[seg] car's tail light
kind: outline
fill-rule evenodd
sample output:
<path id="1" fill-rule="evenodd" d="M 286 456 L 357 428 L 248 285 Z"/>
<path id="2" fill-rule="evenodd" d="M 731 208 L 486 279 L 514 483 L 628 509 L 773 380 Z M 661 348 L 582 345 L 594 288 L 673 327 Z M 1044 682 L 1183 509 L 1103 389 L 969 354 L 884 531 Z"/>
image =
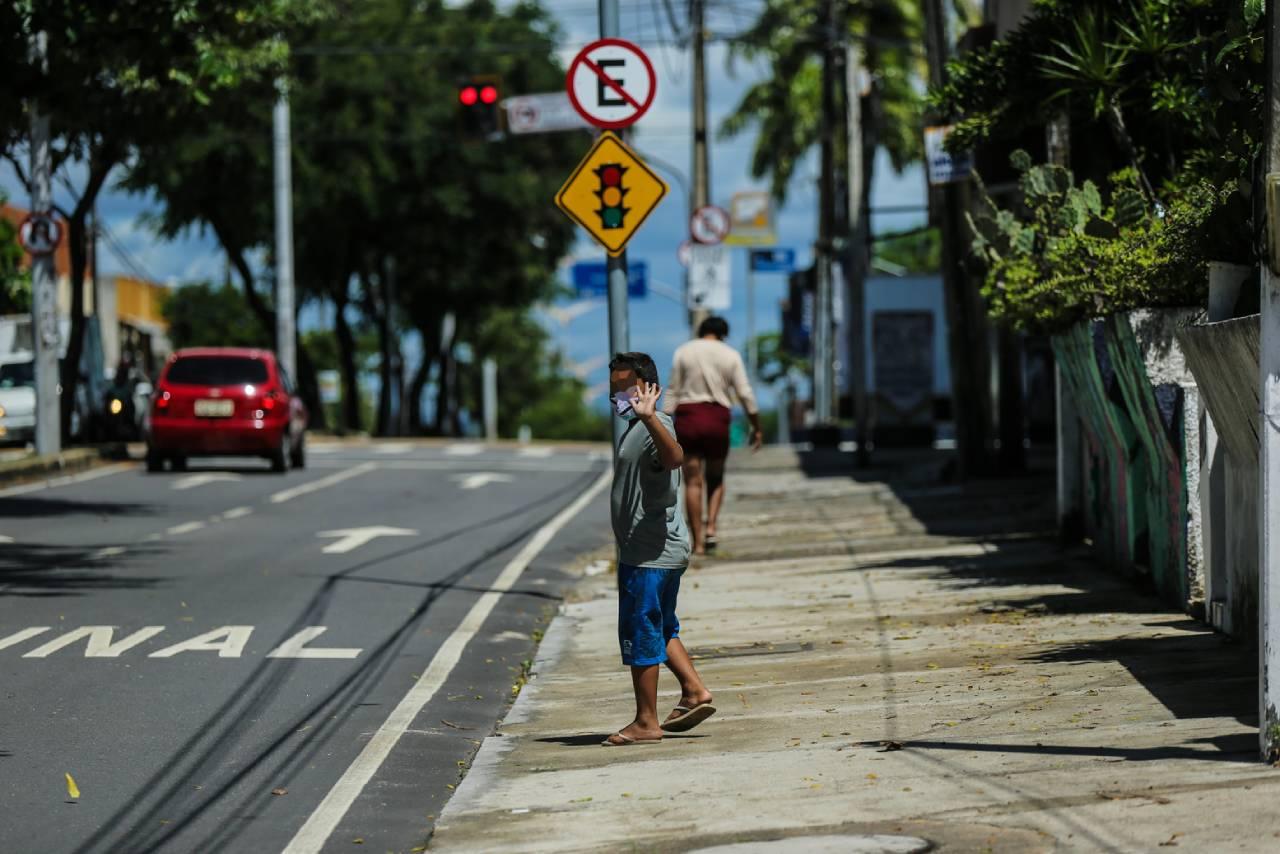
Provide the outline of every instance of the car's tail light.
<path id="1" fill-rule="evenodd" d="M 287 401 L 287 398 L 281 391 L 273 390 L 262 395 L 260 402 L 260 409 L 265 413 L 269 414 L 273 412 Z"/>
<path id="2" fill-rule="evenodd" d="M 171 404 L 172 394 L 167 390 L 162 390 L 155 400 L 155 411 L 163 413 L 169 410 Z"/>

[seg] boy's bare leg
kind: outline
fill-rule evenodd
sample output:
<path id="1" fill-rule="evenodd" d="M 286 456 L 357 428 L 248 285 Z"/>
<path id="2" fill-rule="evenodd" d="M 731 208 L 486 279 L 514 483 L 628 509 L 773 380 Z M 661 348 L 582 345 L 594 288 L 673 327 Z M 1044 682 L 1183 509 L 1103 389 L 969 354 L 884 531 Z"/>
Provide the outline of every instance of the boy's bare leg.
<path id="1" fill-rule="evenodd" d="M 702 681 L 681 640 L 677 637 L 668 640 L 666 649 L 668 658 L 666 664 L 681 684 L 681 700 L 679 705 L 689 708 L 712 701 L 713 696 Z M 673 712 L 672 716 L 679 714 Z"/>
<path id="2" fill-rule="evenodd" d="M 624 735 L 634 739 L 646 739 L 661 738 L 663 734 L 657 716 L 657 693 L 659 670 L 657 664 L 647 666 L 631 666 L 631 672 L 636 702 L 636 716 L 633 722 L 619 732 Z"/>
<path id="3" fill-rule="evenodd" d="M 704 483 L 704 461 L 701 457 L 686 456 L 683 466 L 683 475 L 685 480 L 686 514 L 689 527 L 693 537 L 693 550 L 695 554 L 705 554 L 705 539 L 703 523 Z"/>
<path id="4" fill-rule="evenodd" d="M 708 519 L 704 536 L 715 536 L 717 532 L 717 521 L 725 496 L 724 479 L 725 459 L 714 460 L 708 459 L 705 463 L 704 483 L 707 494 L 708 512 Z"/>

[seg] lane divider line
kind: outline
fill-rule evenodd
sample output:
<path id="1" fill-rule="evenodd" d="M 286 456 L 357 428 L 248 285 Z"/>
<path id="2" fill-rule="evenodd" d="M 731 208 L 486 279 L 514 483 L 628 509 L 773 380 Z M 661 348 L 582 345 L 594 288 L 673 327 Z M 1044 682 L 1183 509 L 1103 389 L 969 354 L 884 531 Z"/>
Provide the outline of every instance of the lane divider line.
<path id="1" fill-rule="evenodd" d="M 343 818 L 417 716 L 443 685 L 459 661 L 466 646 L 478 632 L 504 593 L 512 588 L 532 561 L 561 529 L 577 516 L 610 482 L 613 473 L 609 469 L 591 487 L 535 533 L 505 567 L 487 592 L 481 595 L 457 627 L 444 642 L 422 675 L 399 703 L 284 849 L 283 854 L 313 854 L 320 851 Z"/>
<path id="2" fill-rule="evenodd" d="M 378 464 L 374 462 L 367 462 L 345 470 L 284 490 L 274 493 L 270 498 L 271 503 L 276 504 L 282 503 L 304 495 L 324 489 L 378 468 Z"/>

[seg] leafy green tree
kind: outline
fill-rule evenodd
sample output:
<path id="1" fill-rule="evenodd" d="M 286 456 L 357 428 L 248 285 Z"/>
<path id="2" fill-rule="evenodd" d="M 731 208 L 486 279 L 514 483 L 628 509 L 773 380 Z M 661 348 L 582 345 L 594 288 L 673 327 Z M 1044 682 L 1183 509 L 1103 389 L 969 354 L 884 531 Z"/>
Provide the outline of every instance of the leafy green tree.
<path id="1" fill-rule="evenodd" d="M 243 294 L 228 284 L 192 283 L 170 290 L 162 306 L 162 313 L 169 325 L 169 338 L 175 348 L 198 346 L 228 346 L 271 347 L 271 338 L 255 325 L 244 323 L 249 308 Z"/>
<path id="2" fill-rule="evenodd" d="M 583 400 L 588 388 L 583 382 L 567 372 L 560 354 L 552 350 L 550 334 L 524 309 L 497 309 L 486 314 L 470 332 L 469 341 L 475 357 L 471 363 L 460 367 L 459 381 L 464 390 L 463 405 L 478 417 L 482 415 L 481 358 L 493 358 L 498 366 L 498 427 L 500 436 L 514 437 L 521 425 L 529 426 L 536 438 L 602 440 L 610 436 L 608 416 L 594 410 Z"/>
<path id="3" fill-rule="evenodd" d="M 0 314 L 26 313 L 31 309 L 31 294 L 29 273 L 22 269 L 23 253 L 17 241 L 16 229 L 6 220 L 0 219 Z M 0 205 L 6 201 L 4 193 L 0 191 Z"/>
<path id="4" fill-rule="evenodd" d="M 564 85 L 553 23 L 539 7 L 523 2 L 502 11 L 486 0 L 451 9 L 438 0 L 411 5 L 395 0 L 343 4 L 339 16 L 289 31 L 293 151 L 296 278 L 302 299 L 323 300 L 333 306 L 344 394 L 343 426 L 355 430 L 363 421 L 356 402 L 358 329 L 365 321 L 378 331 L 384 388 L 392 381 L 393 329 L 414 329 L 422 336 L 426 358 L 414 368 L 406 401 L 413 418 L 433 364 L 443 356 L 439 332 L 444 314 L 454 313 L 460 328 L 471 328 L 491 308 L 527 306 L 552 292 L 554 268 L 573 238 L 573 226 L 547 202 L 580 153 L 562 137 L 533 136 L 484 141 L 461 138 L 457 112 L 456 81 L 477 73 L 499 74 L 506 93 L 546 91 Z M 160 227 L 169 234 L 193 227 L 211 227 L 233 261 L 264 328 L 272 326 L 266 294 L 259 294 L 247 259 L 252 249 L 271 245 L 270 91 L 213 100 L 205 123 L 192 126 L 179 144 L 147 152 L 129 176 L 130 189 L 156 193 L 166 204 Z"/>
<path id="5" fill-rule="evenodd" d="M 784 201 L 795 169 L 819 139 L 821 93 L 822 3 L 817 0 L 767 0 L 757 21 L 731 45 L 731 71 L 736 60 L 764 60 L 773 73 L 750 87 L 732 113 L 721 123 L 721 137 L 734 137 L 754 127 L 758 131 L 750 167 L 753 177 L 769 179 L 773 196 Z M 843 11 L 849 38 L 862 52 L 862 64 L 870 76 L 870 87 L 862 102 L 864 150 L 871 155 L 881 146 L 887 151 L 894 169 L 900 171 L 921 156 L 922 99 L 917 88 L 924 73 L 918 46 L 922 38 L 922 18 L 917 0 L 846 0 Z M 864 155 L 865 187 L 870 188 L 873 157 Z M 837 155 L 842 165 L 846 146 L 840 146 Z"/>
<path id="6" fill-rule="evenodd" d="M 210 99 L 253 80 L 275 76 L 286 54 L 277 37 L 283 25 L 315 15 L 322 5 L 299 0 L 129 0 L 107 3 L 77 0 L 54 0 L 38 3 L 5 3 L 0 18 L 9 50 L 3 60 L 7 94 L 0 98 L 0 150 L 29 189 L 24 152 L 30 122 L 14 92 L 32 101 L 50 118 L 52 162 L 55 172 L 74 198 L 71 207 L 58 210 L 68 222 L 71 281 L 82 282 L 87 268 L 87 218 L 111 173 L 144 148 L 158 148 L 199 120 Z M 72 287 L 70 336 L 62 371 L 62 433 L 68 435 L 84 339 L 84 289 Z M 47 66 L 26 49 L 40 32 L 47 38 Z M 71 174 L 84 175 L 77 183 Z"/>

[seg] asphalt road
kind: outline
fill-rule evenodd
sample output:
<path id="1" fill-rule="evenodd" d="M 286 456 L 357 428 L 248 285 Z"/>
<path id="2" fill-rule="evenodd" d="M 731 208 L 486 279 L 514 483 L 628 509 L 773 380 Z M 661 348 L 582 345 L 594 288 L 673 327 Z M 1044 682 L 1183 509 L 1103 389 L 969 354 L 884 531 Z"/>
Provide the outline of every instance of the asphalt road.
<path id="1" fill-rule="evenodd" d="M 538 630 L 568 582 L 562 568 L 608 538 L 603 454 L 582 450 L 400 444 L 315 446 L 306 470 L 275 476 L 257 462 L 194 461 L 189 472 L 148 475 L 132 465 L 100 470 L 50 486 L 0 491 L 0 824 L 0 852 L 201 851 L 410 851 L 423 845 L 464 766 L 505 709 Z M 68 796 L 67 773 L 78 786 L 79 798 Z M 573 510 L 574 500 L 595 489 L 593 497 Z"/>

